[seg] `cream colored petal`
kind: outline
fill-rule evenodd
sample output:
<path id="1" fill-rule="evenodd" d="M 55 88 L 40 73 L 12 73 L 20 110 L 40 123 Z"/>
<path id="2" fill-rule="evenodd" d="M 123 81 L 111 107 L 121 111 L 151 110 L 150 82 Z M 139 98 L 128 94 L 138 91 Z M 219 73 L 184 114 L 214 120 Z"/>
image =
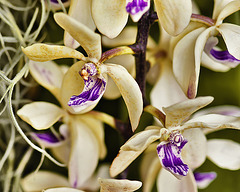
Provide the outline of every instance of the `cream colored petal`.
<path id="1" fill-rule="evenodd" d="M 209 115 L 205 115 L 194 118 L 186 122 L 182 127 L 182 129 L 197 128 L 211 129 L 208 131 L 214 131 L 223 129 L 227 128 L 236 129 L 240 129 L 240 117 L 228 116 L 216 114 L 207 114 Z"/>
<path id="2" fill-rule="evenodd" d="M 91 0 L 71 0 L 71 2 L 69 10 L 68 15 L 85 25 L 90 29 L 93 31 L 97 28 L 96 27 L 92 18 L 91 11 Z M 65 45 L 74 49 L 75 49 L 80 45 L 77 41 L 72 38 L 70 34 L 65 31 L 64 38 L 64 43 Z"/>
<path id="3" fill-rule="evenodd" d="M 72 188 L 62 187 L 60 188 L 54 188 L 45 190 L 42 192 L 84 192 L 84 191 Z"/>
<path id="4" fill-rule="evenodd" d="M 113 39 L 109 38 L 106 36 L 102 36 L 102 44 L 105 46 L 110 47 L 114 47 L 126 45 L 130 45 L 134 43 L 135 43 L 137 34 L 137 27 L 133 26 L 127 26 L 129 27 L 125 27 L 123 30 L 117 37 Z"/>
<path id="5" fill-rule="evenodd" d="M 95 136 L 98 140 L 99 152 L 99 158 L 103 159 L 106 155 L 107 151 L 105 143 L 104 131 L 104 127 L 103 123 L 99 120 L 95 118 L 92 116 L 85 114 L 87 115 L 80 115 L 76 117 L 80 121 L 88 126 L 88 128 L 90 128 L 95 135 Z"/>
<path id="6" fill-rule="evenodd" d="M 212 59 L 204 52 L 203 52 L 201 60 L 201 66 L 205 67 L 213 71 L 220 72 L 226 72 L 230 70 L 231 68 L 223 64 L 217 62 Z"/>
<path id="7" fill-rule="evenodd" d="M 232 0 L 214 0 L 214 5 L 213 14 L 212 18 L 214 19 L 218 19 L 217 18 L 222 10 L 223 10 L 224 6 L 228 4 L 228 3 L 234 1 Z"/>
<path id="8" fill-rule="evenodd" d="M 125 7 L 126 5 L 126 0 L 100 0 L 102 1 L 96 0 L 92 0 L 92 15 L 96 25 L 99 31 L 103 34 L 110 38 L 114 38 L 119 35 L 121 31 L 122 31 L 126 24 L 128 19 L 128 14 Z"/>
<path id="9" fill-rule="evenodd" d="M 130 74 L 134 77 L 135 77 L 135 60 L 133 55 L 121 55 L 112 58 L 106 61 L 113 63 L 119 64 L 126 68 Z M 109 99 L 116 99 L 121 96 L 121 94 L 117 86 L 111 78 L 109 78 L 108 81 L 104 95 L 104 98 Z"/>
<path id="10" fill-rule="evenodd" d="M 60 90 L 62 82 L 63 77 L 63 73 L 60 67 L 55 63 L 51 61 L 46 62 L 42 62 L 30 61 L 29 64 L 30 73 L 39 84 L 50 91 L 55 97 L 59 99 L 60 95 Z"/>
<path id="11" fill-rule="evenodd" d="M 69 177 L 69 181 L 72 187 L 78 188 L 82 185 L 91 177 L 95 170 L 97 166 L 99 154 L 98 140 L 92 131 L 86 124 L 82 123 L 79 119 L 75 118 L 71 118 L 70 121 L 69 125 L 70 129 L 71 145 L 71 150 L 69 162 L 68 167 Z"/>
<path id="12" fill-rule="evenodd" d="M 156 127 L 158 129 L 152 129 L 143 131 L 136 134 L 129 139 L 120 149 L 118 156 L 114 159 L 110 168 L 110 175 L 113 177 L 117 175 L 127 168 L 131 163 L 133 161 L 152 143 L 161 137 L 160 133 L 160 129 Z"/>
<path id="13" fill-rule="evenodd" d="M 90 58 L 95 58 L 98 60 L 100 59 L 102 51 L 101 48 L 101 36 L 93 31 L 83 24 L 79 22 L 73 18 L 63 13 L 55 13 L 54 16 L 55 21 L 77 41 L 84 49 L 87 53 Z"/>
<path id="14" fill-rule="evenodd" d="M 240 169 L 240 144 L 235 142 L 231 140 L 223 139 L 210 139 L 207 144 L 208 150 L 207 155 L 210 160 L 218 166 L 222 168 L 232 170 L 236 170 Z"/>
<path id="15" fill-rule="evenodd" d="M 141 176 L 143 183 L 143 192 L 147 192 L 152 191 L 152 189 L 156 180 L 158 174 L 161 168 L 161 164 L 157 155 L 156 149 L 157 147 L 158 146 L 154 145 L 154 150 L 150 152 L 145 152 L 143 157 L 141 161 L 141 167 L 140 172 L 141 170 Z"/>
<path id="16" fill-rule="evenodd" d="M 68 102 L 71 96 L 75 95 L 79 95 L 82 91 L 84 87 L 84 82 L 82 78 L 79 74 L 79 70 L 80 72 L 84 64 L 84 62 L 80 61 L 72 65 L 64 76 L 62 83 L 61 90 L 61 103 L 63 107 L 72 113 L 74 113 L 74 109 L 73 111 L 72 107 L 68 106 Z"/>
<path id="17" fill-rule="evenodd" d="M 160 23 L 167 32 L 171 35 L 177 35 L 183 31 L 185 27 L 189 24 L 191 15 L 192 13 L 192 5 L 191 0 L 170 0 L 172 1 L 166 0 L 154 0 L 158 16 Z"/>
<path id="18" fill-rule="evenodd" d="M 206 137 L 202 131 L 201 129 L 190 129 L 183 132 L 184 140 L 185 138 L 188 142 L 184 147 L 182 150 L 181 155 L 183 159 L 184 163 L 186 163 L 191 169 L 195 169 L 199 167 L 205 162 L 207 153 L 207 142 Z"/>
<path id="19" fill-rule="evenodd" d="M 28 104 L 24 105 L 21 109 L 17 111 L 18 116 L 22 117 L 20 118 L 22 119 L 28 123 L 34 128 L 38 130 L 48 129 L 50 127 L 55 123 L 64 115 L 64 111 L 59 107 L 53 104 L 45 102 L 35 102 Z"/>
<path id="20" fill-rule="evenodd" d="M 195 43 L 198 37 L 205 29 L 206 28 L 201 27 L 190 32 L 179 41 L 175 47 L 173 54 L 173 71 L 176 78 L 178 82 L 182 88 L 185 94 L 190 98 L 194 98 L 196 94 L 197 90 L 199 67 L 200 66 L 195 66 L 195 55 L 194 51 L 195 47 Z"/>
<path id="21" fill-rule="evenodd" d="M 132 192 L 138 190 L 142 185 L 143 184 L 139 181 L 132 181 L 125 179 L 117 180 L 119 179 L 105 179 L 99 178 L 99 183 L 101 187 L 100 192 Z"/>
<path id="22" fill-rule="evenodd" d="M 196 111 L 212 102 L 213 101 L 213 97 L 209 96 L 204 96 L 206 97 L 198 97 L 194 99 L 189 99 L 185 101 L 172 105 L 166 108 L 163 108 L 164 113 L 165 111 L 166 117 L 166 124 L 165 122 L 166 127 L 171 127 L 180 125 L 184 119 L 185 120 L 187 118 Z"/>
<path id="23" fill-rule="evenodd" d="M 68 187 L 69 185 L 69 183 L 66 177 L 63 176 L 52 172 L 44 171 L 38 171 L 37 173 L 33 172 L 28 175 L 21 180 L 21 185 L 24 191 L 27 192 L 40 192 L 45 189 L 53 187 Z"/>
<path id="24" fill-rule="evenodd" d="M 114 81 L 118 87 L 125 102 L 127 107 L 133 131 L 137 128 L 143 109 L 143 105 L 142 94 L 138 85 L 134 79 L 128 72 L 125 68 L 119 65 L 109 64 L 103 64 L 102 66 L 101 64 L 101 69 L 106 72 Z"/>
<path id="25" fill-rule="evenodd" d="M 224 23 L 225 24 L 221 24 L 217 29 L 221 34 L 224 40 L 227 47 L 227 49 L 231 55 L 240 60 L 240 50 L 239 46 L 240 42 L 240 26 L 232 24 Z"/>
<path id="26" fill-rule="evenodd" d="M 221 24 L 225 18 L 236 12 L 240 10 L 240 1 L 238 0 L 234 1 L 232 1 L 225 6 L 220 12 L 217 18 L 216 24 L 217 26 Z"/>
<path id="27" fill-rule="evenodd" d="M 191 170 L 189 170 L 188 174 L 180 180 L 178 179 L 172 174 L 168 171 L 162 168 L 158 177 L 157 184 L 157 188 L 159 192 L 196 192 L 198 191 L 197 188 L 196 182 L 194 178 L 193 174 Z"/>
<path id="28" fill-rule="evenodd" d="M 83 54 L 71 48 L 63 46 L 53 45 L 49 45 L 41 43 L 36 43 L 36 44 L 29 46 L 25 48 L 22 48 L 22 51 L 26 54 L 28 58 L 34 61 L 39 61 L 41 62 L 53 60 L 63 58 L 74 58 L 82 60 L 85 60 L 85 58 Z"/>
<path id="29" fill-rule="evenodd" d="M 180 87 L 175 78 L 173 75 L 172 69 L 171 62 L 168 58 L 161 63 L 161 65 L 159 78 L 158 80 L 154 86 L 150 94 L 151 102 L 153 106 L 161 110 L 162 110 L 162 107 L 167 107 L 171 105 L 187 99 L 187 98 Z"/>

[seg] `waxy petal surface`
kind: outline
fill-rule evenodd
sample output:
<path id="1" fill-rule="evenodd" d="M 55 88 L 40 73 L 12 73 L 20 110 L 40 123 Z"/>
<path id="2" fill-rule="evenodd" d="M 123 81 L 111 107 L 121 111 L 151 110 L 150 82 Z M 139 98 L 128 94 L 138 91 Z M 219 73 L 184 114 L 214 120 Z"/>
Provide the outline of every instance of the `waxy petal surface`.
<path id="1" fill-rule="evenodd" d="M 152 143 L 161 137 L 160 132 L 160 130 L 155 128 L 156 129 L 151 129 L 140 132 L 136 134 L 127 141 L 121 148 L 118 155 L 114 160 L 110 168 L 110 175 L 113 177 L 117 175 L 127 168 L 131 163 L 133 161 Z"/>
<path id="2" fill-rule="evenodd" d="M 44 171 L 38 171 L 37 173 L 33 172 L 28 175 L 21 180 L 21 185 L 24 190 L 24 191 L 28 192 L 37 191 L 41 191 L 48 188 L 53 187 L 59 187 L 63 186 L 67 187 L 70 186 L 68 181 L 66 177 L 63 176 L 52 172 Z"/>
<path id="3" fill-rule="evenodd" d="M 213 101 L 213 97 L 209 96 L 204 96 L 206 97 L 198 97 L 194 99 L 189 99 L 185 101 L 172 105 L 166 108 L 163 108 L 164 113 L 165 111 L 166 117 L 166 127 L 172 127 L 180 125 L 180 124 L 196 111 L 212 102 Z"/>
<path id="4" fill-rule="evenodd" d="M 126 24 L 128 19 L 128 13 L 127 13 L 125 8 L 126 4 L 126 0 L 100 0 L 102 1 L 96 0 L 92 0 L 92 15 L 96 25 L 99 31 L 103 34 L 110 38 L 114 38 L 119 35 L 121 31 L 122 31 Z"/>
<path id="5" fill-rule="evenodd" d="M 185 27 L 189 24 L 191 15 L 192 13 L 192 4 L 190 0 L 170 0 L 172 1 L 166 0 L 154 0 L 154 4 L 155 4 L 158 16 L 160 23 L 166 31 L 167 32 L 171 35 L 177 35 L 183 31 Z"/>
<path id="6" fill-rule="evenodd" d="M 240 51 L 239 47 L 240 41 L 240 26 L 232 24 L 224 23 L 225 24 L 221 24 L 217 29 L 221 34 L 224 40 L 227 47 L 227 49 L 231 55 L 235 57 L 236 59 L 240 60 Z"/>
<path id="7" fill-rule="evenodd" d="M 93 31 L 97 28 L 96 27 L 92 18 L 91 11 L 91 0 L 71 0 L 71 2 L 69 10 L 68 15 L 85 25 L 90 29 Z M 80 45 L 69 33 L 65 32 L 64 37 L 64 43 L 65 45 L 74 49 L 75 49 Z"/>
<path id="8" fill-rule="evenodd" d="M 75 40 L 79 42 L 80 44 L 84 49 L 87 53 L 90 58 L 94 58 L 98 60 L 100 59 L 102 51 L 101 48 L 101 36 L 93 31 L 83 24 L 79 22 L 73 18 L 63 13 L 55 13 L 54 16 L 54 18 L 58 24 L 59 25 L 72 36 Z"/>
<path id="9" fill-rule="evenodd" d="M 199 189 L 203 189 L 205 188 L 216 178 L 217 174 L 214 172 L 195 172 L 194 175 L 194 177 L 196 181 L 197 185 Z"/>
<path id="10" fill-rule="evenodd" d="M 214 0 L 214 4 L 213 13 L 212 19 L 217 19 L 217 18 L 222 10 L 223 10 L 224 6 L 225 6 L 229 3 L 233 1 L 234 0 Z"/>
<path id="11" fill-rule="evenodd" d="M 212 161 L 217 165 L 222 168 L 232 170 L 236 170 L 240 169 L 240 144 L 235 142 L 231 140 L 223 139 L 210 139 L 207 144 L 208 150 L 207 154 L 208 158 Z"/>
<path id="12" fill-rule="evenodd" d="M 170 173 L 164 169 L 161 169 L 161 170 L 158 177 L 157 184 L 158 191 L 175 192 L 197 192 L 197 186 L 192 172 L 190 169 L 188 175 L 179 180 L 176 178 Z"/>
<path id="13" fill-rule="evenodd" d="M 133 132 L 137 128 L 141 114 L 142 114 L 143 106 L 142 94 L 138 85 L 134 79 L 128 72 L 125 68 L 119 65 L 109 64 L 105 64 L 100 67 L 114 80 L 114 81 L 118 87 L 125 102 L 128 110 L 131 123 Z"/>
<path id="14" fill-rule="evenodd" d="M 60 67 L 55 63 L 51 61 L 46 62 L 42 62 L 30 61 L 29 64 L 30 73 L 39 84 L 50 91 L 55 97 L 59 99 L 60 97 L 60 90 L 62 82 L 63 77 L 63 73 Z"/>
<path id="15" fill-rule="evenodd" d="M 201 129 L 190 129 L 183 132 L 183 134 L 184 138 L 188 140 L 188 144 L 184 147 L 181 154 L 184 161 L 191 169 L 194 169 L 199 167 L 205 162 L 207 153 L 207 142 L 206 137 L 202 131 Z"/>
<path id="16" fill-rule="evenodd" d="M 77 188 L 79 188 L 83 183 L 89 179 L 94 172 L 96 168 L 98 162 L 99 152 L 98 142 L 96 137 L 89 127 L 78 119 L 74 118 L 70 120 L 70 126 L 69 124 L 71 136 L 70 134 L 71 140 L 71 150 L 68 168 L 69 174 L 69 181 L 72 187 Z"/>
<path id="17" fill-rule="evenodd" d="M 39 61 L 41 62 L 53 60 L 63 58 L 75 58 L 81 60 L 85 60 L 85 56 L 81 53 L 71 48 L 64 46 L 53 45 L 49 45 L 41 43 L 36 43 L 36 44 L 29 46 L 25 48 L 22 48 L 22 51 L 26 54 L 28 58 L 34 61 Z"/>
<path id="18" fill-rule="evenodd" d="M 84 191 L 72 188 L 62 187 L 60 188 L 55 188 L 44 190 L 44 192 L 84 192 Z"/>
<path id="19" fill-rule="evenodd" d="M 21 109 L 17 111 L 18 116 L 22 117 L 20 118 L 22 119 L 28 123 L 34 128 L 38 130 L 48 129 L 50 127 L 55 123 L 64 115 L 64 111 L 59 107 L 53 104 L 45 102 L 35 102 L 28 104 L 24 105 Z"/>
<path id="20" fill-rule="evenodd" d="M 173 71 L 176 78 L 178 82 L 182 88 L 187 97 L 192 99 L 196 96 L 198 80 L 199 70 L 200 66 L 196 66 L 195 61 L 195 55 L 194 51 L 195 47 L 195 43 L 198 37 L 198 36 L 206 29 L 202 27 L 197 29 L 190 32 L 179 41 L 175 47 L 173 54 Z"/>
<path id="21" fill-rule="evenodd" d="M 138 190 L 142 185 L 143 184 L 139 181 L 132 181 L 125 179 L 117 180 L 119 179 L 105 179 L 99 178 L 99 180 L 98 180 L 101 187 L 100 192 L 132 192 Z"/>
<path id="22" fill-rule="evenodd" d="M 183 92 L 181 88 L 174 77 L 171 66 L 171 62 L 168 58 L 161 63 L 160 70 L 161 71 L 160 76 L 158 80 L 154 86 L 150 94 L 151 101 L 153 106 L 161 110 L 162 110 L 162 107 L 167 107 L 173 104 L 186 100 L 187 98 Z"/>

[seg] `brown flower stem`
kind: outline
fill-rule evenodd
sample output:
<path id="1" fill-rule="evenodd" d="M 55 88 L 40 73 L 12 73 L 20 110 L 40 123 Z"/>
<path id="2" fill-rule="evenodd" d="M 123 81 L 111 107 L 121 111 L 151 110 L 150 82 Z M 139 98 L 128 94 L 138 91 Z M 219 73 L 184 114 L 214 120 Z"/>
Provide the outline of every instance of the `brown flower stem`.
<path id="1" fill-rule="evenodd" d="M 138 24 L 138 31 L 136 41 L 134 44 L 129 46 L 135 53 L 134 56 L 135 56 L 136 68 L 136 80 L 139 86 L 142 93 L 144 106 L 148 105 L 148 101 L 146 99 L 146 75 L 149 68 L 149 64 L 146 60 L 146 56 L 147 42 L 151 25 L 156 21 L 157 17 L 156 13 L 148 11 L 142 17 L 139 21 Z"/>

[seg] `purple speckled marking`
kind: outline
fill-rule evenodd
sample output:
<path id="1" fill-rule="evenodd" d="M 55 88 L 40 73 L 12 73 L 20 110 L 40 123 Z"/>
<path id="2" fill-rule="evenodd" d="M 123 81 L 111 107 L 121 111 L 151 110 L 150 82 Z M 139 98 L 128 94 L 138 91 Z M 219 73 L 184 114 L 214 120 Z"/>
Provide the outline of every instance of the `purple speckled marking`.
<path id="1" fill-rule="evenodd" d="M 240 60 L 237 59 L 228 52 L 228 50 L 223 51 L 219 51 L 214 49 L 212 49 L 211 48 L 210 53 L 214 58 L 223 62 L 227 61 L 228 62 L 235 62 L 239 63 L 240 61 Z"/>
<path id="2" fill-rule="evenodd" d="M 181 158 L 181 151 L 184 146 L 187 142 L 187 140 L 183 138 L 181 134 L 177 133 L 178 134 L 174 134 L 170 135 L 170 138 L 168 142 L 164 141 L 160 143 L 157 147 L 157 152 L 161 163 L 163 167 L 172 173 L 177 177 L 186 176 L 189 170 L 188 165 L 184 164 Z"/>
<path id="3" fill-rule="evenodd" d="M 134 15 L 142 11 L 148 6 L 148 2 L 147 2 L 143 0 L 134 0 L 130 2 L 128 2 L 128 4 L 126 6 L 126 11 L 132 15 Z"/>
<path id="4" fill-rule="evenodd" d="M 51 79 L 52 74 L 51 71 L 45 69 L 40 67 L 36 64 L 34 64 L 34 68 L 38 71 L 39 75 L 40 73 L 42 77 L 46 77 L 45 78 L 49 84 L 54 85 L 53 81 Z"/>

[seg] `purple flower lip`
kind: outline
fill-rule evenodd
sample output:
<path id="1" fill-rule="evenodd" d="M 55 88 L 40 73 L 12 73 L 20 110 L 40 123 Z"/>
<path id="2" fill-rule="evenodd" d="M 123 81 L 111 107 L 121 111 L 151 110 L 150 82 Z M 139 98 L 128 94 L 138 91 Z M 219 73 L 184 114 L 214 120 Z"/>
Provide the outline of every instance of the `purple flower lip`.
<path id="1" fill-rule="evenodd" d="M 238 62 L 239 64 L 240 60 L 237 59 L 228 52 L 228 50 L 223 51 L 219 51 L 214 49 L 212 49 L 211 48 L 210 53 L 215 59 L 225 62 L 223 61 L 234 62 Z"/>
<path id="2" fill-rule="evenodd" d="M 91 76 L 95 76 L 97 74 L 97 70 L 96 66 L 92 63 L 86 63 L 83 67 L 80 73 L 81 77 L 86 81 L 88 81 L 88 77 Z"/>
<path id="3" fill-rule="evenodd" d="M 188 172 L 189 168 L 188 165 L 184 164 L 181 158 L 181 151 L 184 146 L 187 142 L 187 140 L 183 138 L 183 137 L 180 133 L 176 132 L 174 133 L 172 133 L 169 138 L 169 141 L 164 141 L 160 143 L 157 147 L 157 152 L 161 163 L 163 167 L 164 168 L 169 171 L 173 174 L 179 179 L 181 179 L 182 176 L 186 176 Z"/>
<path id="4" fill-rule="evenodd" d="M 126 7 L 126 11 L 132 15 L 134 15 L 144 10 L 146 6 L 147 7 L 148 6 L 148 2 L 147 2 L 143 0 L 133 0 L 132 2 L 128 2 L 127 6 Z"/>
<path id="5" fill-rule="evenodd" d="M 217 174 L 214 172 L 195 172 L 194 175 L 194 177 L 198 186 L 198 188 L 202 189 L 205 188 L 216 178 Z"/>
<path id="6" fill-rule="evenodd" d="M 56 0 L 50 0 L 51 4 L 52 3 L 58 4 L 58 1 Z M 61 0 L 62 3 L 68 2 L 70 0 Z"/>

